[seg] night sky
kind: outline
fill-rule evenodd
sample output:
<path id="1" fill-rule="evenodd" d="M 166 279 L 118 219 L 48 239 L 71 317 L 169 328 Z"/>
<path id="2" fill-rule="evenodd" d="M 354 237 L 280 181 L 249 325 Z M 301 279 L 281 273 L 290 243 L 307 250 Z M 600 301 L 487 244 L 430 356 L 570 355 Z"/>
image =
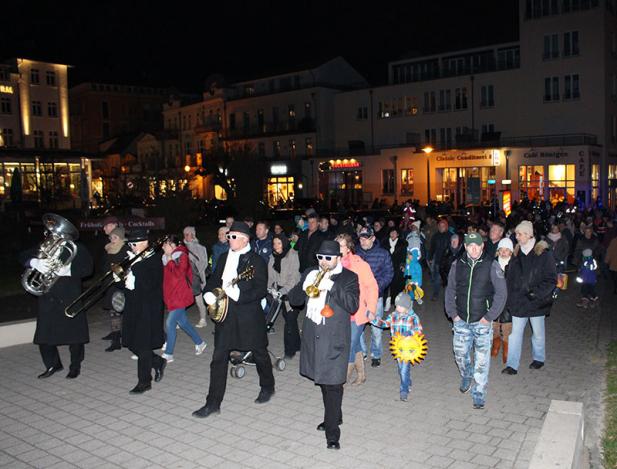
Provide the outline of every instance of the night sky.
<path id="1" fill-rule="evenodd" d="M 183 91 L 200 92 L 206 77 L 212 73 L 222 73 L 228 82 L 265 76 L 285 70 L 302 69 L 302 65 L 342 55 L 374 85 L 386 83 L 387 62 L 414 54 L 439 52 L 498 42 L 518 40 L 517 0 L 466 1 L 408 0 L 404 3 L 379 1 L 359 8 L 358 2 L 289 0 L 282 2 L 251 1 L 164 2 L 161 6 L 151 7 L 156 2 L 136 1 L 100 1 L 73 2 L 27 1 L 5 2 L 0 40 L 0 58 L 21 57 L 69 64 L 75 67 L 69 72 L 70 86 L 86 81 L 95 81 L 156 86 L 175 86 Z"/>

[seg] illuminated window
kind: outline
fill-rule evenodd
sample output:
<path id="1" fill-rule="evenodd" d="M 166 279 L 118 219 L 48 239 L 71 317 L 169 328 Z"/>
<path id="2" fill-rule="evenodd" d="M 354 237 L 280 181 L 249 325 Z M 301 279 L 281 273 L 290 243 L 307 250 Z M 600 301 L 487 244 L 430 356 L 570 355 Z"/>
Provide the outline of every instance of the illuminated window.
<path id="1" fill-rule="evenodd" d="M 600 164 L 592 164 L 591 167 L 592 192 L 592 201 L 597 200 L 600 194 L 599 186 L 600 186 Z"/>
<path id="2" fill-rule="evenodd" d="M 285 177 L 273 177 L 268 179 L 267 191 L 266 198 L 269 206 L 275 206 L 283 204 L 289 200 L 294 198 L 294 177 L 287 176 Z"/>
<path id="3" fill-rule="evenodd" d="M 525 166 L 521 165 L 519 168 L 519 185 L 520 197 L 523 198 L 527 197 L 530 200 L 543 200 L 544 196 L 544 185 L 545 181 L 544 177 L 544 166 L 539 165 L 537 166 Z"/>
<path id="4" fill-rule="evenodd" d="M 414 170 L 410 168 L 408 169 L 401 169 L 401 194 L 404 195 L 410 195 L 410 196 L 414 194 Z"/>
<path id="5" fill-rule="evenodd" d="M 575 198 L 575 181 L 576 167 L 573 163 L 568 165 L 563 164 L 559 165 L 549 165 L 548 171 L 549 200 L 554 205 L 560 202 L 565 201 L 569 203 L 573 203 Z"/>

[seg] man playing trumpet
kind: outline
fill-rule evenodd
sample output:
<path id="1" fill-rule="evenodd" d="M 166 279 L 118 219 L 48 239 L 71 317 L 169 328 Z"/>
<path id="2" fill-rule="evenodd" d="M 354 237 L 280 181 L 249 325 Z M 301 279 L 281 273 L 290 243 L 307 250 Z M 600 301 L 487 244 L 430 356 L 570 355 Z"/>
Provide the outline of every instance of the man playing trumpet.
<path id="1" fill-rule="evenodd" d="M 231 351 L 252 352 L 259 378 L 261 390 L 255 402 L 259 404 L 268 402 L 274 393 L 275 384 L 270 357 L 267 350 L 267 336 L 265 318 L 260 300 L 265 297 L 267 292 L 267 267 L 259 255 L 251 251 L 250 240 L 250 229 L 245 222 L 234 222 L 226 236 L 229 242 L 229 251 L 221 255 L 217 263 L 215 271 L 207 284 L 204 300 L 210 306 L 216 304 L 217 298 L 213 291 L 217 289 L 223 289 L 228 304 L 225 319 L 215 324 L 215 346 L 210 367 L 210 381 L 206 404 L 191 415 L 202 419 L 214 413 L 219 413 L 226 387 L 229 356 Z M 252 267 L 255 274 L 250 278 L 238 281 L 239 275 Z"/>
<path id="2" fill-rule="evenodd" d="M 351 338 L 350 327 L 350 316 L 358 310 L 359 300 L 359 282 L 356 274 L 344 268 L 340 262 L 340 245 L 335 241 L 326 240 L 322 242 L 317 252 L 318 268 L 311 267 L 304 272 L 300 281 L 288 294 L 291 305 L 299 305 L 305 302 L 306 315 L 303 325 L 303 336 L 301 344 L 300 374 L 315 382 L 321 388 L 324 405 L 324 421 L 318 425 L 317 430 L 325 431 L 328 449 L 339 449 L 340 430 L 339 426 L 342 422 L 342 409 L 343 385 L 346 381 L 347 369 Z"/>

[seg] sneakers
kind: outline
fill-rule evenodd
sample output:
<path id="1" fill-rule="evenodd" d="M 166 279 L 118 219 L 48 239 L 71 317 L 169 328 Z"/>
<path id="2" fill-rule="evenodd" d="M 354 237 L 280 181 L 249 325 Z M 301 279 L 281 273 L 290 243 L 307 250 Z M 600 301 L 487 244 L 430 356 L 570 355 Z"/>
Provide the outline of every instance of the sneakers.
<path id="1" fill-rule="evenodd" d="M 406 393 L 400 393 L 400 400 L 404 402 L 407 402 L 408 400 L 408 394 Z"/>
<path id="2" fill-rule="evenodd" d="M 166 344 L 166 342 L 162 345 L 161 350 L 165 351 L 166 349 L 167 342 Z"/>
<path id="3" fill-rule="evenodd" d="M 518 371 L 508 366 L 507 367 L 503 369 L 501 373 L 504 374 L 512 375 L 516 375 Z"/>
<path id="4" fill-rule="evenodd" d="M 529 369 L 537 369 L 535 370 L 542 368 L 544 365 L 544 363 L 539 361 L 534 360 L 529 366 Z"/>
<path id="5" fill-rule="evenodd" d="M 380 366 L 381 364 L 381 362 L 379 358 L 373 358 L 371 362 L 371 366 L 375 368 Z"/>
<path id="6" fill-rule="evenodd" d="M 473 402 L 473 408 L 476 409 L 484 409 L 485 405 L 485 402 L 482 400 L 478 399 L 474 399 Z"/>
<path id="7" fill-rule="evenodd" d="M 461 383 L 459 387 L 459 391 L 464 394 L 468 392 L 470 389 L 472 385 L 472 378 L 462 378 Z"/>
<path id="8" fill-rule="evenodd" d="M 207 346 L 206 342 L 205 341 L 198 345 L 195 345 L 195 354 L 197 355 L 201 355 L 206 348 Z"/>
<path id="9" fill-rule="evenodd" d="M 202 328 L 206 327 L 206 320 L 204 319 L 200 319 L 195 325 L 196 328 Z"/>
<path id="10" fill-rule="evenodd" d="M 161 358 L 165 359 L 167 363 L 173 362 L 174 360 L 173 354 L 162 353 L 161 356 Z"/>

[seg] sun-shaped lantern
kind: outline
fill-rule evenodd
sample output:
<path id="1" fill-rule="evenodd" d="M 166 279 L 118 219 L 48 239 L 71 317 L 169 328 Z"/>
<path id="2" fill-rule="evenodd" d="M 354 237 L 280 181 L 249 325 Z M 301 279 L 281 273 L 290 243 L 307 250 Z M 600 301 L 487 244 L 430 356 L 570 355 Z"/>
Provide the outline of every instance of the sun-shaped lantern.
<path id="1" fill-rule="evenodd" d="M 426 356 L 428 349 L 427 339 L 425 338 L 424 334 L 416 333 L 411 336 L 402 336 L 399 334 L 394 335 L 390 342 L 390 350 L 394 359 L 400 360 L 405 362 L 409 362 L 413 365 L 420 363 Z"/>

